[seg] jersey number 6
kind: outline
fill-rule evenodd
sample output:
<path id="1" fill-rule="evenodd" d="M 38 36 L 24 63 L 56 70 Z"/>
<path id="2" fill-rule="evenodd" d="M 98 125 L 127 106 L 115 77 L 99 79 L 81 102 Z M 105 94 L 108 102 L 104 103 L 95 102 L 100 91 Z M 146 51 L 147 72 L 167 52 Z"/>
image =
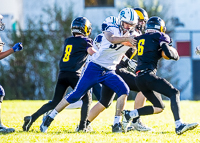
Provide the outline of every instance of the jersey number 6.
<path id="1" fill-rule="evenodd" d="M 65 62 L 69 61 L 69 57 L 71 53 L 72 49 L 72 45 L 67 45 L 65 50 L 65 54 L 63 60 L 63 62 Z"/>
<path id="2" fill-rule="evenodd" d="M 145 42 L 145 39 L 141 39 L 140 41 L 139 39 L 138 46 L 138 54 L 139 56 L 143 55 L 144 46 Z"/>

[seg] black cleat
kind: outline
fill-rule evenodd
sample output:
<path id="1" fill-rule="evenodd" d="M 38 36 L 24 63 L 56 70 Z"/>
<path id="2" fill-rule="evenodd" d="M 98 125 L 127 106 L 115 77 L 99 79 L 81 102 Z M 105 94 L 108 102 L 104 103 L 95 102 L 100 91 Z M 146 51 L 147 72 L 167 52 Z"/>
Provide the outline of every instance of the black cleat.
<path id="1" fill-rule="evenodd" d="M 9 128 L 3 125 L 0 127 L 0 133 L 11 133 L 15 131 L 15 129 L 13 128 Z"/>
<path id="2" fill-rule="evenodd" d="M 48 127 L 49 127 L 51 123 L 54 119 L 49 116 L 48 115 L 42 123 L 40 127 L 40 131 L 46 133 L 48 129 Z"/>
<path id="3" fill-rule="evenodd" d="M 30 128 L 33 122 L 32 121 L 32 117 L 31 116 L 28 116 L 24 117 L 24 123 L 22 127 L 23 129 L 23 131 L 29 131 Z"/>
<path id="4" fill-rule="evenodd" d="M 198 123 L 194 123 L 188 124 L 183 123 L 183 124 L 179 126 L 179 127 L 175 129 L 177 135 L 180 135 L 189 130 L 192 130 L 198 126 Z"/>
<path id="5" fill-rule="evenodd" d="M 122 132 L 122 128 L 121 123 L 117 123 L 113 126 L 112 127 L 112 132 L 115 133 L 121 133 Z"/>
<path id="6" fill-rule="evenodd" d="M 92 132 L 93 130 L 93 128 L 89 125 L 85 128 L 80 128 L 80 126 L 78 125 L 75 130 L 75 132 Z"/>

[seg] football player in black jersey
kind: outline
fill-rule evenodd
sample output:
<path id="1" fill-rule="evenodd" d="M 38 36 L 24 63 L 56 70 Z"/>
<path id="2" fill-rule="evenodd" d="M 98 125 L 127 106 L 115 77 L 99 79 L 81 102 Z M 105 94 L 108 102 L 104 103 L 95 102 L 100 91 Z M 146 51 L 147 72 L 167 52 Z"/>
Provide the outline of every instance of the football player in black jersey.
<path id="1" fill-rule="evenodd" d="M 3 52 L 3 48 L 4 44 L 1 39 L 1 36 L 0 39 L 0 60 L 6 57 L 15 52 L 20 51 L 23 49 L 22 43 L 18 43 L 13 46 L 13 48 L 11 48 L 8 50 Z M 1 120 L 1 105 L 3 101 L 4 95 L 5 97 L 5 92 L 2 86 L 0 84 L 0 133 L 10 133 L 15 131 L 15 129 L 13 128 L 9 128 L 4 125 L 3 124 Z M 2 21 L 3 17 L 0 13 L 0 31 L 3 31 L 5 27 L 5 25 Z"/>
<path id="2" fill-rule="evenodd" d="M 71 25 L 71 29 L 73 36 L 66 39 L 64 43 L 64 49 L 63 54 L 60 60 L 59 67 L 59 73 L 57 82 L 53 99 L 49 102 L 42 106 L 40 109 L 30 116 L 28 116 L 24 117 L 23 131 L 28 131 L 33 123 L 34 122 L 35 122 L 38 117 L 47 112 L 50 110 L 54 109 L 64 96 L 67 89 L 70 86 L 74 89 L 81 75 L 81 72 L 87 58 L 88 54 L 92 55 L 95 51 L 92 46 L 92 39 L 88 38 L 90 34 L 92 29 L 90 21 L 87 18 L 83 17 L 77 17 L 77 18 L 73 20 Z M 87 118 L 88 110 L 91 103 L 91 95 L 88 91 L 82 99 L 83 103 L 81 113 L 81 118 L 80 125 L 84 125 L 83 126 L 79 126 L 79 130 L 85 130 L 85 124 L 81 122 L 86 122 L 86 119 L 81 119 L 83 118 Z"/>
<path id="3" fill-rule="evenodd" d="M 122 130 L 126 133 L 128 124 L 133 118 L 140 116 L 154 114 L 162 112 L 164 108 L 164 104 L 160 95 L 155 94 L 154 90 L 155 91 L 169 98 L 171 103 L 171 109 L 174 117 L 175 123 L 175 132 L 179 135 L 198 126 L 198 123 L 185 124 L 181 121 L 179 104 L 180 100 L 180 94 L 179 90 L 175 88 L 166 80 L 160 77 L 156 76 L 157 66 L 158 61 L 161 57 L 162 50 L 169 59 L 178 60 L 179 58 L 178 52 L 174 48 L 169 46 L 170 41 L 170 37 L 164 32 L 166 31 L 165 22 L 159 17 L 151 17 L 148 21 L 146 25 L 146 29 L 145 34 L 138 37 L 136 37 L 137 41 L 138 55 L 138 64 L 136 70 L 137 75 L 136 78 L 136 83 L 139 89 L 144 95 L 153 105 L 151 106 L 145 106 L 141 108 L 137 109 L 131 111 L 127 110 L 122 111 L 123 116 L 122 119 Z"/>

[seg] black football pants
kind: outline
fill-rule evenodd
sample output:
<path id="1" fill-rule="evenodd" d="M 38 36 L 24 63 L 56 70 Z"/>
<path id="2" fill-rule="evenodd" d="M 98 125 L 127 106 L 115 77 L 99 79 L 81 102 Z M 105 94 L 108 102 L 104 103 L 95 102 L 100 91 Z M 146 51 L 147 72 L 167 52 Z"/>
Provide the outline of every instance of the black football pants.
<path id="1" fill-rule="evenodd" d="M 155 75 L 152 71 L 148 71 L 150 72 L 143 73 L 139 73 L 137 77 L 136 75 L 136 83 L 139 89 L 144 95 L 153 105 L 154 107 L 158 107 L 163 109 L 164 107 L 163 100 L 162 102 L 161 96 L 157 95 L 154 91 L 158 92 L 158 93 L 162 94 L 167 97 L 170 98 L 171 104 L 171 109 L 173 113 L 175 121 L 180 119 L 179 108 L 180 97 L 180 93 L 178 89 L 174 88 L 168 81 Z"/>
<path id="2" fill-rule="evenodd" d="M 64 73 L 59 73 L 58 79 L 55 90 L 54 96 L 51 102 L 49 102 L 45 104 L 36 112 L 32 115 L 32 120 L 33 122 L 40 116 L 50 110 L 54 109 L 61 100 L 62 100 L 63 96 L 65 96 L 67 88 L 70 86 L 74 89 L 78 81 L 80 76 L 75 73 L 71 72 L 62 72 Z M 80 121 L 82 125 L 85 124 L 89 111 L 89 107 L 92 101 L 92 98 L 90 92 L 88 91 L 82 99 L 83 103 L 81 110 L 81 121 Z"/>

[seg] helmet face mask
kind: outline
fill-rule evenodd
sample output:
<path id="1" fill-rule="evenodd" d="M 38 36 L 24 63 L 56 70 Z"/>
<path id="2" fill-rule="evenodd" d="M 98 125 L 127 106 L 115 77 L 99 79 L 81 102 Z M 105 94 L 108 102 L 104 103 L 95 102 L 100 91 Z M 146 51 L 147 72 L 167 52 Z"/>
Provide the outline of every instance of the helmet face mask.
<path id="1" fill-rule="evenodd" d="M 0 13 L 0 31 L 3 31 L 5 29 L 5 25 L 2 21 L 3 17 Z"/>
<path id="2" fill-rule="evenodd" d="M 148 22 L 147 20 L 146 28 L 146 32 L 153 31 L 153 30 L 156 31 L 165 33 L 166 29 L 165 23 L 164 20 L 163 20 L 159 17 L 154 16 L 154 17 L 149 18 Z"/>
<path id="3" fill-rule="evenodd" d="M 124 32 L 124 33 L 134 28 L 135 28 L 136 24 L 137 26 L 138 21 L 138 17 L 136 12 L 131 8 L 125 8 L 121 10 L 118 16 L 118 22 L 120 23 L 118 23 L 120 27 L 120 30 Z M 131 25 L 132 25 L 132 28 L 131 29 L 127 29 L 124 27 L 124 23 Z"/>
<path id="4" fill-rule="evenodd" d="M 71 25 L 71 29 L 72 35 L 81 34 L 87 37 L 91 34 L 91 31 L 92 29 L 90 21 L 86 18 L 84 17 L 78 17 L 72 21 Z"/>
<path id="5" fill-rule="evenodd" d="M 123 31 L 125 33 L 128 31 L 130 31 L 134 29 L 136 25 L 137 24 L 131 24 L 124 21 L 121 21 L 120 26 L 120 27 Z"/>

